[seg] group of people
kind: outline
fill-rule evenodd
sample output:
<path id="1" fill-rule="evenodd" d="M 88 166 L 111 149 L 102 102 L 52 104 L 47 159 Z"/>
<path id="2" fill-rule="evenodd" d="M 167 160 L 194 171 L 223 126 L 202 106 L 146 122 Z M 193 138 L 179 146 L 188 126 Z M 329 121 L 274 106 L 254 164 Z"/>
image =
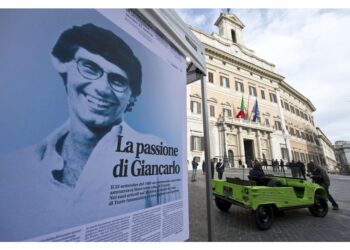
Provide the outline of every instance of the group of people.
<path id="1" fill-rule="evenodd" d="M 221 159 L 217 160 L 216 158 L 213 158 L 210 163 L 211 177 L 213 180 L 214 176 L 214 168 L 218 174 L 218 179 L 222 179 L 225 168 L 225 166 Z M 191 164 L 192 164 L 192 174 L 191 181 L 194 182 L 196 181 L 197 167 L 198 169 L 199 163 L 199 159 L 198 157 L 194 157 Z M 203 174 L 206 174 L 207 172 L 205 161 L 203 161 L 202 164 L 202 168 Z"/>
<path id="2" fill-rule="evenodd" d="M 308 176 L 316 183 L 323 187 L 326 191 L 328 195 L 328 198 L 332 205 L 334 210 L 338 210 L 339 206 L 329 192 L 330 180 L 327 173 L 324 169 L 317 165 L 312 161 L 307 164 L 307 175 L 306 172 L 306 168 L 304 163 L 300 161 L 295 162 L 293 159 L 292 161 L 287 163 L 286 166 L 291 169 L 292 177 L 297 178 L 302 178 L 306 179 L 306 176 Z M 266 176 L 265 175 L 263 168 L 265 161 L 259 162 L 257 159 L 248 163 L 250 169 L 248 178 L 258 180 Z M 210 163 L 211 171 L 211 178 L 214 178 L 214 167 L 218 175 L 218 179 L 222 179 L 225 168 L 224 164 L 222 162 L 220 158 L 217 162 L 217 158 L 213 158 Z M 192 181 L 196 181 L 196 175 L 198 164 L 199 158 L 194 156 L 192 163 L 193 172 L 192 173 Z M 202 166 L 203 174 L 206 174 L 206 165 L 204 160 Z M 279 164 L 283 172 L 284 170 L 284 163 L 281 159 Z M 278 166 L 278 161 L 274 160 L 272 166 Z M 244 166 L 241 160 L 239 160 L 239 165 Z"/>
<path id="3" fill-rule="evenodd" d="M 292 176 L 292 177 L 299 178 L 303 177 L 305 180 L 306 176 L 306 171 L 305 164 L 299 160 L 296 163 L 293 159 L 292 161 L 285 164 L 283 160 L 278 161 L 277 159 L 272 159 L 271 161 L 271 165 L 273 172 L 285 172 L 285 167 L 289 168 L 291 170 Z M 261 166 L 261 168 L 267 170 L 269 165 L 268 164 L 266 159 L 264 159 L 259 163 Z M 256 160 L 252 161 L 251 159 L 247 164 L 249 168 L 253 168 L 254 164 L 255 164 L 259 161 Z"/>

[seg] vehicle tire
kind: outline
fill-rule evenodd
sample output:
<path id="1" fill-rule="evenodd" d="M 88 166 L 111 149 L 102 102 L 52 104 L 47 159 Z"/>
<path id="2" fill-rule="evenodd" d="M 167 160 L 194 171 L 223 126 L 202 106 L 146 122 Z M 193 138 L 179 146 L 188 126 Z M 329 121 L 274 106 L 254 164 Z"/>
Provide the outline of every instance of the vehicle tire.
<path id="1" fill-rule="evenodd" d="M 274 210 L 272 206 L 270 205 L 260 205 L 254 212 L 254 219 L 257 227 L 261 230 L 266 230 L 270 228 L 273 222 L 274 212 Z"/>
<path id="2" fill-rule="evenodd" d="M 319 195 L 315 195 L 315 200 L 314 204 L 310 207 L 309 208 L 310 213 L 314 216 L 317 217 L 324 217 L 327 215 L 328 211 L 328 207 L 327 200 L 323 198 L 323 197 Z"/>
<path id="3" fill-rule="evenodd" d="M 229 202 L 223 199 L 216 197 L 215 198 L 215 203 L 218 209 L 224 212 L 226 212 L 230 208 L 232 204 Z"/>

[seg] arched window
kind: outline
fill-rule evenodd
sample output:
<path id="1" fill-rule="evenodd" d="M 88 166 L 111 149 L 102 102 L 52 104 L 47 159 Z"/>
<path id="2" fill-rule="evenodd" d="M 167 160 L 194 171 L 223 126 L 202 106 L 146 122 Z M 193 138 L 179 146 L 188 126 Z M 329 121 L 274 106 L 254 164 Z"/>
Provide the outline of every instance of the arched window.
<path id="1" fill-rule="evenodd" d="M 231 35 L 233 43 L 237 43 L 235 30 L 231 29 Z"/>

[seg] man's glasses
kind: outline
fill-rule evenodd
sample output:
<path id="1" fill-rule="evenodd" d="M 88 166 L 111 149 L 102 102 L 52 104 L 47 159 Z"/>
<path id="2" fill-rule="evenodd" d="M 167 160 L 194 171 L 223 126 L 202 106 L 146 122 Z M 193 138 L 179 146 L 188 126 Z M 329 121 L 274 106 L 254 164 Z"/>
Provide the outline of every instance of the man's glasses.
<path id="1" fill-rule="evenodd" d="M 85 59 L 80 58 L 78 59 L 74 59 L 77 65 L 78 72 L 85 78 L 89 80 L 96 80 L 100 78 L 106 73 L 107 75 L 107 79 L 109 84 L 112 89 L 113 90 L 120 93 L 124 93 L 128 88 L 129 84 L 127 79 L 121 75 L 116 73 L 108 73 L 103 70 L 99 65 L 92 61 Z"/>

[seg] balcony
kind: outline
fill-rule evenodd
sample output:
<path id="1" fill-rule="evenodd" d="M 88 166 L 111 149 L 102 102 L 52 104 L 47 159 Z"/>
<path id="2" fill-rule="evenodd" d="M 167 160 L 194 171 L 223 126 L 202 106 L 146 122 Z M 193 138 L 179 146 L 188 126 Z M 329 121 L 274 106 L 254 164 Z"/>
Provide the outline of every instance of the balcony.
<path id="1" fill-rule="evenodd" d="M 221 123 L 225 124 L 229 124 L 241 127 L 252 129 L 261 130 L 267 132 L 273 132 L 274 130 L 271 126 L 258 123 L 259 122 L 254 122 L 247 120 L 231 117 L 219 117 L 217 122 L 220 124 Z"/>

